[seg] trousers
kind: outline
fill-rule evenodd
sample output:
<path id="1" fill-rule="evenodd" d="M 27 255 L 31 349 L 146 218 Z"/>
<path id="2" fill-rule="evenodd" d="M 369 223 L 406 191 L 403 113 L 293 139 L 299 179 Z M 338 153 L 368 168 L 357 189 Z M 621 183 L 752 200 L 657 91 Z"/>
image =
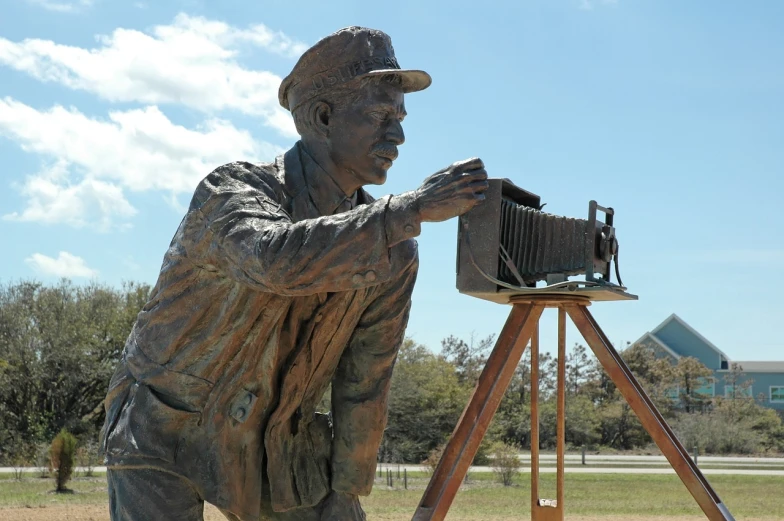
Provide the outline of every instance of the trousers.
<path id="1" fill-rule="evenodd" d="M 110 517 L 111 521 L 204 521 L 204 500 L 188 480 L 180 476 L 156 469 L 114 469 L 109 468 L 107 472 Z M 333 492 L 322 503 L 311 508 L 305 508 L 287 512 L 275 512 L 263 501 L 260 521 L 365 521 L 366 517 L 356 496 Z M 229 521 L 240 521 L 238 517 L 230 512 L 220 510 Z"/>

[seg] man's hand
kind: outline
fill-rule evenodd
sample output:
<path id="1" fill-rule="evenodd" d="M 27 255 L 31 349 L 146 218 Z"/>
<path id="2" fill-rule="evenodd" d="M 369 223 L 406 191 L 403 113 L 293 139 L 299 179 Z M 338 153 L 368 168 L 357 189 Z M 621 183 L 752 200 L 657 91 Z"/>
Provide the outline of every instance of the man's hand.
<path id="1" fill-rule="evenodd" d="M 428 177 L 418 189 L 414 191 L 415 200 L 422 221 L 429 222 L 440 222 L 465 213 L 485 198 L 484 193 L 488 188 L 487 173 L 482 162 L 478 157 L 454 163 L 448 167 Z"/>

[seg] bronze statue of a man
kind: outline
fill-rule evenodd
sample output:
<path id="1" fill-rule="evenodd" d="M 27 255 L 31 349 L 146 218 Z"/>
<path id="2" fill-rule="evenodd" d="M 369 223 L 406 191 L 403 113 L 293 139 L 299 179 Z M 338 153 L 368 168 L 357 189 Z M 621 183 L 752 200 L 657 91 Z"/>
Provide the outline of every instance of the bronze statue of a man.
<path id="1" fill-rule="evenodd" d="M 388 35 L 378 30 L 350 26 L 324 38 L 304 53 L 279 89 L 280 103 L 292 113 L 301 140 L 272 163 L 235 162 L 215 169 L 199 185 L 165 256 L 156 286 L 134 325 L 105 401 L 106 417 L 102 440 L 106 453 L 112 521 L 202 520 L 204 500 L 220 508 L 228 518 L 247 521 L 263 519 L 352 521 L 365 518 L 357 497 L 371 493 L 377 453 L 385 425 L 390 378 L 407 323 L 418 264 L 416 241 L 422 222 L 440 222 L 466 212 L 484 197 L 488 178 L 480 159 L 458 162 L 427 178 L 417 190 L 374 200 L 362 186 L 383 183 L 403 141 L 404 94 L 427 88 L 432 80 L 426 72 L 400 69 Z M 332 415 L 316 414 L 316 406 L 331 384 Z"/>

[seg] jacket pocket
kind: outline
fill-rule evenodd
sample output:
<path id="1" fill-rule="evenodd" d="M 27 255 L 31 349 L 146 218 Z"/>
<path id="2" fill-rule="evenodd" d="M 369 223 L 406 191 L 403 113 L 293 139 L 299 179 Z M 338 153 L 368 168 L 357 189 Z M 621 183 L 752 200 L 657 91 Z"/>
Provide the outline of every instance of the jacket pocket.
<path id="1" fill-rule="evenodd" d="M 105 420 L 100 433 L 100 449 L 102 453 L 106 453 L 107 447 L 107 438 L 111 435 L 128 400 L 134 381 L 130 373 L 124 365 L 120 365 L 115 372 L 110 382 L 109 388 L 104 402 L 105 416 Z"/>
<path id="2" fill-rule="evenodd" d="M 201 414 L 176 408 L 166 404 L 149 386 L 136 382 L 131 388 L 127 404 L 121 412 L 114 428 L 109 434 L 107 443 L 109 456 L 119 458 L 131 456 L 135 457 L 155 459 L 174 464 L 178 446 L 185 435 L 197 426 Z"/>

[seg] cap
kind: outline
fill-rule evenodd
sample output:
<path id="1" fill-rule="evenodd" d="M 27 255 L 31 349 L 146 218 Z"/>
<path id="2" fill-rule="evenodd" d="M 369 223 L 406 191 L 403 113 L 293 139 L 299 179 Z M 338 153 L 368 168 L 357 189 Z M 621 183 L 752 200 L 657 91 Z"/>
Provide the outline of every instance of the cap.
<path id="1" fill-rule="evenodd" d="M 302 55 L 288 76 L 282 80 L 279 90 L 279 102 L 286 109 L 292 111 L 298 106 L 331 88 L 348 83 L 358 78 L 375 75 L 394 74 L 401 77 L 403 90 L 406 93 L 423 90 L 430 86 L 432 79 L 429 74 L 421 70 L 402 69 L 395 56 L 390 37 L 382 31 L 361 27 L 354 26 L 341 29 L 319 41 Z"/>

